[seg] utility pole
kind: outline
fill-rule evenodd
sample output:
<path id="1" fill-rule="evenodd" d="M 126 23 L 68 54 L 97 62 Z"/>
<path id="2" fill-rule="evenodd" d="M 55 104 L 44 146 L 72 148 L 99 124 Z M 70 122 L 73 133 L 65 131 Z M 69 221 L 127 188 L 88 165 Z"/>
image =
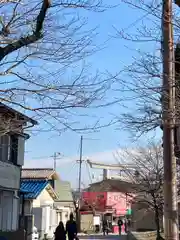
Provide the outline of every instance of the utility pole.
<path id="1" fill-rule="evenodd" d="M 57 164 L 57 159 L 59 158 L 56 158 L 62 154 L 59 152 L 55 152 L 53 156 L 54 165 L 54 169 L 56 172 Z"/>
<path id="2" fill-rule="evenodd" d="M 80 208 L 81 192 L 81 182 L 82 170 L 82 166 L 83 158 L 82 160 L 83 148 L 83 138 L 81 135 L 80 144 L 80 149 L 79 164 L 79 174 L 78 178 L 79 182 L 78 187 L 78 206 L 76 214 L 76 218 L 78 227 L 78 232 L 80 232 L 81 228 L 80 230 L 81 226 L 80 228 L 81 223 L 80 216 Z"/>
<path id="3" fill-rule="evenodd" d="M 54 169 L 56 172 L 57 159 L 57 155 L 55 151 L 54 156 Z"/>
<path id="4" fill-rule="evenodd" d="M 176 158 L 174 154 L 174 139 L 175 117 L 175 77 L 174 60 L 173 37 L 172 14 L 172 0 L 163 0 L 162 19 L 162 44 L 163 66 L 163 76 L 162 99 L 162 113 L 163 135 L 163 151 L 164 173 L 164 220 L 165 240 L 179 240 L 178 214 L 177 196 L 176 177 Z"/>
<path id="5" fill-rule="evenodd" d="M 79 158 L 80 156 L 79 161 L 79 179 L 78 190 L 79 196 L 80 198 L 81 190 L 81 183 L 82 169 L 82 160 L 83 162 L 82 158 L 83 144 L 83 138 L 81 135 L 80 144 L 80 154 Z"/>

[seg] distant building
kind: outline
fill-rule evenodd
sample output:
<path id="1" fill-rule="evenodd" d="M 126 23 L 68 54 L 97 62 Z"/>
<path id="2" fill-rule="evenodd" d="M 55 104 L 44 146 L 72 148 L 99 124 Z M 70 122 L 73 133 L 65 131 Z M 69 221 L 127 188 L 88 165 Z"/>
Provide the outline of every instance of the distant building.
<path id="1" fill-rule="evenodd" d="M 53 169 L 49 168 L 31 168 L 22 170 L 21 187 L 21 191 L 28 192 L 24 195 L 25 199 L 24 209 L 25 215 L 32 215 L 32 223 L 31 221 L 29 232 L 33 229 L 33 225 L 37 228 L 42 238 L 46 233 L 48 238 L 52 238 L 54 234 L 55 229 L 59 222 L 60 221 L 66 222 L 69 218 L 69 214 L 74 211 L 74 207 L 71 190 L 70 183 L 66 182 L 60 180 L 58 175 Z"/>
<path id="2" fill-rule="evenodd" d="M 59 217 L 58 221 L 63 221 L 64 224 L 66 224 L 66 221 L 69 219 L 70 213 L 74 213 L 75 209 L 74 202 L 72 194 L 71 187 L 70 183 L 66 181 L 57 180 L 56 182 L 55 180 L 55 184 L 54 188 L 56 193 L 58 197 L 55 201 L 55 206 L 60 214 L 60 219 Z"/>
<path id="3" fill-rule="evenodd" d="M 82 198 L 80 211 L 81 213 L 81 229 L 85 231 L 92 230 L 94 218 L 99 216 L 101 223 L 104 218 L 109 220 L 113 224 L 112 228 L 117 229 L 117 219 L 119 216 L 124 217 L 131 212 L 131 205 L 132 195 L 128 194 L 133 192 L 133 184 L 119 180 L 109 179 L 105 179 L 105 180 L 91 184 L 89 188 L 85 189 L 82 193 L 81 200 Z"/>
<path id="4" fill-rule="evenodd" d="M 88 231 L 93 230 L 94 220 L 99 217 L 100 221 L 104 218 L 108 219 L 112 224 L 112 230 L 117 232 L 117 219 L 120 217 L 129 217 L 131 220 L 131 229 L 135 231 L 140 230 L 156 230 L 155 218 L 153 209 L 151 209 L 145 204 L 139 203 L 140 196 L 138 192 L 138 185 L 125 181 L 114 179 L 106 179 L 92 184 L 86 189 L 82 192 L 81 201 L 81 206 L 80 210 L 81 214 L 81 227 L 82 231 Z"/>

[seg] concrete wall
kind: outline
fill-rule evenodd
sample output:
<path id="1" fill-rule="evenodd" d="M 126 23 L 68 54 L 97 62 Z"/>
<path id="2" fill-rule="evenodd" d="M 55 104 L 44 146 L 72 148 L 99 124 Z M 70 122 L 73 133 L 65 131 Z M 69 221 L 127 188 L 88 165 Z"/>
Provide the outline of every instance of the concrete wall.
<path id="1" fill-rule="evenodd" d="M 93 214 L 82 214 L 81 217 L 81 230 L 82 232 L 86 232 L 93 231 L 94 230 L 93 221 Z"/>
<path id="2" fill-rule="evenodd" d="M 19 199 L 15 197 L 14 196 L 14 191 L 0 191 L 0 230 L 5 231 L 10 231 L 14 230 L 14 231 L 18 229 L 19 211 Z"/>
<path id="3" fill-rule="evenodd" d="M 27 215 L 32 214 L 32 207 L 33 201 L 31 200 L 25 200 L 24 207 L 24 214 Z"/>
<path id="4" fill-rule="evenodd" d="M 24 230 L 17 230 L 19 231 L 9 232 L 1 232 L 0 230 L 0 238 L 3 237 L 8 240 L 25 240 L 25 234 Z"/>
<path id="5" fill-rule="evenodd" d="M 149 232 L 139 233 L 135 232 L 129 233 L 127 239 L 130 240 L 156 240 L 156 232 L 152 231 L 153 232 Z"/>
<path id="6" fill-rule="evenodd" d="M 12 164 L 9 164 L 5 162 L 1 162 L 0 160 L 0 186 L 5 188 L 14 189 L 19 189 L 20 183 L 20 168 Z"/>
<path id="7" fill-rule="evenodd" d="M 134 231 L 145 230 L 149 231 L 157 229 L 156 228 L 154 212 L 146 206 L 142 204 L 134 203 L 132 206 L 132 228 Z"/>

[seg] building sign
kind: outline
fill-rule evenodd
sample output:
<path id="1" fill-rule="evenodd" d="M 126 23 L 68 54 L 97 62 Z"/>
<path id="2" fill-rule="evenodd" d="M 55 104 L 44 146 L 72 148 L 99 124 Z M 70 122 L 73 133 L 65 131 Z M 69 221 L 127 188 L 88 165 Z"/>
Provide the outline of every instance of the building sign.
<path id="1" fill-rule="evenodd" d="M 117 215 L 126 215 L 129 208 L 130 210 L 131 208 L 130 200 L 132 199 L 132 198 L 128 196 L 128 195 L 124 193 L 114 192 L 108 192 L 107 195 L 107 207 L 112 207 L 112 208 L 116 214 Z"/>
<path id="2" fill-rule="evenodd" d="M 100 225 L 101 222 L 100 217 L 101 216 L 94 216 L 93 219 L 93 224 L 94 226 L 99 225 Z"/>

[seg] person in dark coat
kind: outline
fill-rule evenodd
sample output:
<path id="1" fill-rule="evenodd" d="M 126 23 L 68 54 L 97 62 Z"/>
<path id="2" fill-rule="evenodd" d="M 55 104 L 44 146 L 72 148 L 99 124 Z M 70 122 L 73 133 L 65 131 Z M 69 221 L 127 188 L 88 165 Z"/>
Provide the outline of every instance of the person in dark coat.
<path id="1" fill-rule="evenodd" d="M 126 217 L 124 220 L 124 228 L 126 234 L 128 230 L 128 221 Z"/>
<path id="2" fill-rule="evenodd" d="M 71 218 L 67 221 L 66 226 L 66 232 L 68 236 L 68 239 L 71 240 L 77 239 L 77 225 L 75 221 L 74 220 L 73 214 L 71 212 L 70 217 Z"/>
<path id="3" fill-rule="evenodd" d="M 61 221 L 60 220 L 59 224 L 56 229 L 54 234 L 55 236 L 55 240 L 66 240 L 66 233 L 63 222 Z"/>
<path id="4" fill-rule="evenodd" d="M 119 235 L 121 235 L 122 230 L 123 222 L 121 218 L 120 217 L 118 221 Z"/>
<path id="5" fill-rule="evenodd" d="M 103 233 L 104 237 L 106 235 L 108 235 L 108 221 L 105 219 L 104 219 L 102 225 Z"/>

